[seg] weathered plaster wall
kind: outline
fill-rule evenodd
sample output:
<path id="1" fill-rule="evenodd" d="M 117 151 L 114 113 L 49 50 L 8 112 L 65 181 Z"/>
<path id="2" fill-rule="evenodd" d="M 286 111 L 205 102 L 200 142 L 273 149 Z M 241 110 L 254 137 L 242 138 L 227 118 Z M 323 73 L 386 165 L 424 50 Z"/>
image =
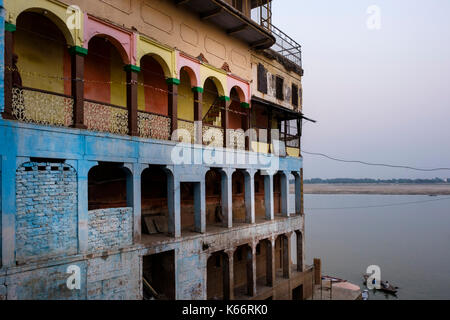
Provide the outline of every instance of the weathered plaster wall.
<path id="1" fill-rule="evenodd" d="M 16 219 L 16 260 L 19 265 L 31 260 L 48 256 L 76 254 L 78 245 L 77 232 L 77 175 L 74 168 L 66 164 L 54 163 L 36 163 L 30 162 L 24 164 L 17 169 L 16 178 L 16 200 L 17 204 Z"/>
<path id="2" fill-rule="evenodd" d="M 142 1 L 123 1 L 105 0 L 99 1 L 74 0 L 70 1 L 62 1 L 68 4 L 78 5 L 82 11 L 110 21 L 120 21 L 120 24 L 129 29 L 134 28 L 139 32 L 161 43 L 185 52 L 195 57 L 203 53 L 210 64 L 220 68 L 225 61 L 230 65 L 231 71 L 235 74 L 245 79 L 249 79 L 251 75 L 250 68 L 250 55 L 248 45 L 227 35 L 225 31 L 199 19 L 196 15 L 178 8 L 172 1 L 164 0 Z"/>
<path id="3" fill-rule="evenodd" d="M 253 51 L 251 55 L 252 83 L 252 94 L 260 98 L 282 106 L 292 110 L 297 108 L 292 105 L 292 84 L 298 85 L 299 93 L 302 87 L 301 82 L 301 76 L 295 72 L 289 71 L 280 63 L 278 61 L 269 59 L 263 55 Z M 259 62 L 263 65 L 267 71 L 267 82 L 268 90 L 267 94 L 261 93 L 258 89 L 258 66 Z M 276 98 L 276 90 L 275 77 L 279 76 L 284 79 L 284 86 L 283 90 L 284 100 L 280 100 Z M 299 96 L 298 102 L 299 106 L 299 112 L 302 109 L 300 95 Z"/>

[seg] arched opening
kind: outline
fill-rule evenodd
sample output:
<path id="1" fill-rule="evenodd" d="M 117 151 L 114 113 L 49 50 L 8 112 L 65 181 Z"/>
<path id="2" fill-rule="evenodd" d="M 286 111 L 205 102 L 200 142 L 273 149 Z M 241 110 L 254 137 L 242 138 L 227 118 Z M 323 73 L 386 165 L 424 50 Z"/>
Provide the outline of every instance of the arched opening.
<path id="1" fill-rule="evenodd" d="M 240 246 L 235 250 L 233 260 L 234 282 L 234 295 L 235 299 L 239 300 L 239 297 L 248 296 L 252 295 L 253 278 L 252 255 L 252 251 L 251 247 L 247 244 Z"/>
<path id="2" fill-rule="evenodd" d="M 194 93 L 191 86 L 192 81 L 191 76 L 194 76 L 189 72 L 189 70 L 186 66 L 180 70 L 180 84 L 178 87 L 178 105 L 177 109 L 178 115 L 178 129 L 183 129 L 188 131 L 191 138 L 191 142 L 195 141 L 194 140 Z"/>
<path id="3" fill-rule="evenodd" d="M 238 87 L 233 87 L 230 93 L 231 102 L 229 107 L 228 116 L 229 117 L 228 128 L 234 130 L 233 134 L 230 137 L 230 147 L 236 149 L 245 150 L 245 131 L 249 128 L 248 121 L 248 109 L 242 108 L 241 103 L 244 102 L 243 91 Z"/>
<path id="4" fill-rule="evenodd" d="M 208 78 L 204 84 L 204 88 L 202 104 L 203 130 L 203 142 L 208 145 L 216 147 L 222 147 L 223 145 L 222 115 L 222 104 L 219 98 L 219 92 L 218 88 L 212 78 Z"/>
<path id="5" fill-rule="evenodd" d="M 91 130 L 121 134 L 128 134 L 128 118 L 126 84 L 126 74 L 124 70 L 123 49 L 114 39 L 104 36 L 96 36 L 91 38 L 88 44 L 88 54 L 85 59 L 84 78 L 84 121 L 87 128 Z"/>
<path id="6" fill-rule="evenodd" d="M 212 169 L 206 173 L 205 180 L 206 211 L 206 227 L 221 227 L 224 222 L 224 218 L 222 213 L 221 202 L 221 174 L 218 170 Z"/>
<path id="7" fill-rule="evenodd" d="M 275 245 L 275 262 L 276 278 L 288 278 L 290 265 L 289 242 L 288 244 L 289 238 L 285 235 L 280 235 L 276 238 Z"/>
<path id="8" fill-rule="evenodd" d="M 273 176 L 273 188 L 274 214 L 277 215 L 281 215 L 281 174 L 283 174 L 279 172 Z"/>
<path id="9" fill-rule="evenodd" d="M 164 234 L 168 234 L 168 198 L 167 185 L 168 181 L 166 172 L 160 166 L 151 166 L 142 172 L 141 179 L 141 220 L 142 236 L 147 235 Z"/>
<path id="10" fill-rule="evenodd" d="M 239 169 L 233 173 L 232 178 L 232 189 L 233 223 L 246 223 L 246 216 L 245 193 L 245 187 L 244 174 Z"/>
<path id="11" fill-rule="evenodd" d="M 272 271 L 272 257 L 271 240 L 265 239 L 259 242 L 256 248 L 256 271 L 257 285 L 262 287 L 265 286 L 273 286 Z"/>
<path id="12" fill-rule="evenodd" d="M 96 36 L 91 38 L 88 44 L 88 54 L 85 59 L 84 82 L 84 98 L 93 102 L 109 104 L 124 108 L 126 107 L 126 75 L 123 68 L 125 63 L 124 62 L 120 50 L 124 50 L 120 46 L 116 44 L 114 40 L 105 36 Z"/>
<path id="13" fill-rule="evenodd" d="M 12 69 L 5 72 L 12 72 L 12 81 L 13 91 L 12 112 L 16 119 L 23 121 L 62 126 L 69 126 L 73 124 L 73 100 L 71 96 L 71 60 L 68 50 L 68 44 L 63 33 L 54 22 L 50 19 L 51 13 L 43 14 L 27 11 L 20 14 L 17 19 L 16 31 L 14 35 L 13 52 L 13 62 Z"/>
<path id="14" fill-rule="evenodd" d="M 303 259 L 303 235 L 301 231 L 297 230 L 296 230 L 293 236 L 295 242 L 295 246 L 293 246 L 295 249 L 293 256 L 293 264 L 296 265 L 296 270 L 299 272 L 303 272 L 304 268 Z"/>
<path id="15" fill-rule="evenodd" d="M 159 62 L 151 55 L 146 55 L 141 58 L 141 71 L 139 74 L 138 79 L 139 83 L 143 83 L 143 86 L 140 86 L 138 92 L 138 110 L 152 113 L 164 116 L 168 116 L 168 99 L 169 95 L 168 90 L 168 86 L 163 68 Z"/>
<path id="16" fill-rule="evenodd" d="M 131 175 L 130 171 L 122 166 L 121 164 L 113 163 L 102 163 L 92 168 L 91 168 L 88 174 L 88 206 L 89 210 L 126 207 L 130 200 L 127 191 L 127 179 L 129 179 Z"/>
<path id="17" fill-rule="evenodd" d="M 207 264 L 207 300 L 228 300 L 230 297 L 229 288 L 230 290 L 229 280 L 230 282 L 229 273 L 228 257 L 225 252 L 222 251 L 213 253 L 208 259 Z"/>
<path id="18" fill-rule="evenodd" d="M 255 218 L 258 223 L 258 221 L 260 222 L 266 219 L 265 204 L 265 192 L 264 177 L 259 170 L 255 175 L 254 179 L 255 187 Z"/>

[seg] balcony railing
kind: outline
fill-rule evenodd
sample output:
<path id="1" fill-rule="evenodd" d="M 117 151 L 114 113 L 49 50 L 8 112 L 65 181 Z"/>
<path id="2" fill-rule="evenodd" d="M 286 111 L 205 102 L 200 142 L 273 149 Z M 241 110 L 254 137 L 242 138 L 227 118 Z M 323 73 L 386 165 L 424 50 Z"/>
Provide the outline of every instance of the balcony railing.
<path id="1" fill-rule="evenodd" d="M 273 36 L 275 36 L 276 40 L 275 44 L 270 48 L 288 59 L 292 62 L 301 67 L 302 67 L 301 45 L 299 44 L 289 36 L 279 29 L 273 25 L 270 25 L 270 30 Z"/>
<path id="2" fill-rule="evenodd" d="M 170 140 L 171 136 L 170 130 L 171 128 L 171 121 L 169 117 L 161 115 L 142 111 L 138 111 L 138 129 L 140 137 L 162 140 Z"/>
<path id="3" fill-rule="evenodd" d="M 74 99 L 66 95 L 37 89 L 21 87 L 23 88 L 13 88 L 12 109 L 12 114 L 14 118 L 20 121 L 37 124 L 70 127 L 74 125 Z M 84 124 L 88 130 L 124 135 L 128 135 L 130 131 L 129 127 L 128 108 L 92 100 L 84 99 Z M 139 137 L 163 140 L 172 140 L 172 134 L 171 117 L 144 111 L 137 111 L 137 127 Z M 252 136 L 248 147 L 252 147 L 252 142 L 259 142 L 257 152 L 272 153 L 282 156 L 286 155 L 285 147 L 300 148 L 300 137 L 281 134 L 279 138 L 274 138 L 269 147 L 267 134 L 262 134 L 254 127 L 256 135 Z M 224 128 L 204 121 L 201 125 L 203 145 L 220 148 L 224 147 Z M 178 130 L 179 136 L 177 140 L 186 143 L 195 143 L 195 122 L 177 118 L 177 128 L 185 131 Z M 246 137 L 243 130 L 231 130 L 229 139 L 230 144 L 227 148 L 239 150 L 246 150 Z M 259 150 L 265 143 L 268 151 Z"/>
<path id="4" fill-rule="evenodd" d="M 128 110 L 125 108 L 105 103 L 89 100 L 84 100 L 84 116 L 86 127 L 90 130 L 124 135 L 128 134 Z"/>
<path id="5" fill-rule="evenodd" d="M 73 97 L 52 92 L 24 87 L 20 88 L 13 88 L 12 107 L 12 114 L 17 120 L 30 123 L 34 123 L 46 125 L 65 126 L 71 126 L 73 123 Z"/>

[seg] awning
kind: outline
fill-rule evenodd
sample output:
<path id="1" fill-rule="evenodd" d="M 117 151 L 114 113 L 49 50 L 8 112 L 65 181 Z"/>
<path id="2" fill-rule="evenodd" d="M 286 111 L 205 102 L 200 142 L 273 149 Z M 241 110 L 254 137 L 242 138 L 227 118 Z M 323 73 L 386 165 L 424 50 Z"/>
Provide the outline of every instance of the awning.
<path id="1" fill-rule="evenodd" d="M 199 15 L 200 19 L 210 22 L 225 30 L 227 34 L 248 43 L 253 49 L 266 49 L 271 47 L 276 41 L 275 37 L 267 30 L 254 21 L 247 17 L 241 12 L 222 0 L 173 0 L 176 5 L 187 9 Z"/>
<path id="2" fill-rule="evenodd" d="M 252 103 L 255 102 L 259 104 L 261 104 L 278 112 L 283 114 L 286 120 L 303 119 L 304 119 L 311 122 L 316 123 L 316 121 L 312 119 L 305 117 L 303 113 L 285 108 L 285 107 L 273 103 L 258 97 L 254 96 L 252 96 Z"/>

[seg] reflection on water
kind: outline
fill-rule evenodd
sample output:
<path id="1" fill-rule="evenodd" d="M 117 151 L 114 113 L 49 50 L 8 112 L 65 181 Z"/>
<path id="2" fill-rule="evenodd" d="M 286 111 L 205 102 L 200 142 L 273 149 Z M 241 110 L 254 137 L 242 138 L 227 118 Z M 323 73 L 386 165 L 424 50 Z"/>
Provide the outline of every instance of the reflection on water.
<path id="1" fill-rule="evenodd" d="M 399 287 L 397 298 L 379 292 L 370 294 L 370 299 L 450 299 L 450 200 L 435 201 L 449 196 L 435 197 L 421 196 L 372 195 L 305 195 L 306 263 L 311 264 L 314 257 L 322 258 L 323 273 L 346 279 L 363 287 L 362 276 L 369 265 L 378 265 L 381 269 L 381 278 Z M 313 208 L 333 208 L 374 206 L 397 203 L 428 201 L 433 199 L 433 202 L 418 203 L 399 206 L 390 206 L 379 208 L 367 208 L 336 210 Z"/>

